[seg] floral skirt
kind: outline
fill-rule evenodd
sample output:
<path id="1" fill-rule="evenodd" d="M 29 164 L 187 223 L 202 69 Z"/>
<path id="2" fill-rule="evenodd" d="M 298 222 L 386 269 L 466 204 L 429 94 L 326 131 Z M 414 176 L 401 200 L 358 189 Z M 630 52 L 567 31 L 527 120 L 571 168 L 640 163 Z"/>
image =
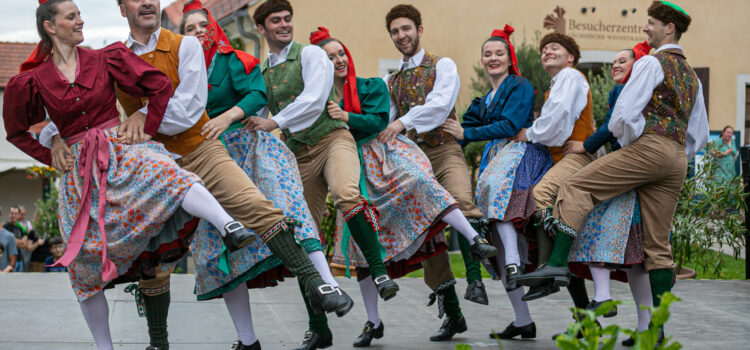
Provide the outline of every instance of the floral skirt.
<path id="1" fill-rule="evenodd" d="M 119 277 L 107 283 L 102 280 L 102 255 L 103 241 L 96 223 L 99 193 L 99 185 L 95 179 L 91 198 L 83 198 L 83 180 L 79 170 L 79 162 L 81 155 L 81 141 L 70 147 L 76 159 L 73 170 L 65 172 L 60 180 L 60 188 L 58 194 L 60 232 L 67 243 L 83 200 L 91 201 L 88 225 L 80 252 L 68 267 L 72 287 L 79 301 L 84 301 L 108 285 L 156 277 L 158 267 L 165 269 L 180 259 L 187 250 L 197 222 L 180 208 L 188 188 L 201 181 L 197 176 L 179 167 L 160 143 L 152 142 L 130 145 L 119 143 L 116 128 L 102 130 L 109 142 L 105 214 L 105 226 L 108 257 L 115 265 Z"/>
<path id="2" fill-rule="evenodd" d="M 390 277 L 397 278 L 415 270 L 421 269 L 421 262 L 447 249 L 446 243 L 442 231 L 446 225 L 442 220 L 443 215 L 458 207 L 456 201 L 438 182 L 433 173 L 430 161 L 420 148 L 412 141 L 402 135 L 398 135 L 392 142 L 381 143 L 374 139 L 364 143 L 361 147 L 363 172 L 368 196 L 380 213 L 380 232 L 378 232 L 380 243 L 385 249 L 384 261 Z M 351 238 L 348 248 L 349 264 L 359 267 L 367 267 L 366 260 Z M 346 264 L 341 247 L 343 221 L 340 215 L 337 219 L 336 244 L 335 254 L 332 261 L 341 264 Z"/>
<path id="3" fill-rule="evenodd" d="M 302 226 L 296 228 L 296 240 L 309 252 L 322 249 L 321 244 L 316 227 L 304 198 L 303 187 L 295 156 L 284 143 L 270 133 L 262 131 L 251 131 L 241 128 L 225 132 L 221 137 L 229 154 L 247 174 L 262 194 L 284 212 L 285 216 L 301 222 Z M 191 246 L 195 264 L 196 285 L 195 290 L 199 301 L 218 297 L 244 283 L 249 288 L 260 288 L 277 285 L 279 280 L 292 275 L 283 266 L 280 260 L 274 256 L 262 240 L 257 239 L 247 246 L 230 254 L 229 263 L 231 271 L 227 274 L 219 269 L 219 261 L 223 242 L 219 231 L 212 225 L 204 220 L 200 224 Z"/>
<path id="4" fill-rule="evenodd" d="M 573 273 L 585 278 L 591 278 L 588 266 L 608 267 L 613 269 L 625 267 L 643 262 L 645 258 L 642 242 L 642 230 L 639 201 L 635 191 L 629 191 L 602 203 L 597 204 L 587 216 L 584 224 L 574 242 L 569 257 L 569 264 Z M 627 281 L 625 273 L 613 273 L 612 277 L 619 280 Z"/>

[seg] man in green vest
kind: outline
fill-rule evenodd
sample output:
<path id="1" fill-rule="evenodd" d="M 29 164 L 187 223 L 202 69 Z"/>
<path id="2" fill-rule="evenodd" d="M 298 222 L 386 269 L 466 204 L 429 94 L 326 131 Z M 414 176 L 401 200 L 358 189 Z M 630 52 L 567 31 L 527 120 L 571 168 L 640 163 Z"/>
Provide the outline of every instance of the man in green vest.
<path id="1" fill-rule="evenodd" d="M 267 111 L 273 114 L 273 118 L 250 117 L 247 122 L 249 129 L 270 131 L 280 128 L 287 145 L 296 156 L 304 188 L 304 195 L 318 228 L 325 209 L 325 200 L 329 187 L 335 206 L 343 215 L 353 238 L 367 260 L 371 276 L 383 300 L 391 299 L 399 289 L 397 284 L 390 279 L 383 263 L 381 253 L 383 249 L 378 238 L 378 214 L 374 207 L 360 192 L 360 163 L 355 141 L 343 122 L 331 119 L 325 107 L 328 101 L 333 100 L 333 65 L 323 50 L 315 45 L 303 45 L 293 40 L 292 6 L 287 0 L 269 0 L 256 8 L 253 18 L 258 30 L 266 39 L 269 49 L 268 57 L 261 67 L 265 81 L 268 100 Z M 314 312 L 305 299 L 310 317 L 310 328 L 300 349 L 313 349 L 329 347 L 332 343 L 332 336 L 324 314 Z M 343 242 L 349 242 L 345 236 Z"/>

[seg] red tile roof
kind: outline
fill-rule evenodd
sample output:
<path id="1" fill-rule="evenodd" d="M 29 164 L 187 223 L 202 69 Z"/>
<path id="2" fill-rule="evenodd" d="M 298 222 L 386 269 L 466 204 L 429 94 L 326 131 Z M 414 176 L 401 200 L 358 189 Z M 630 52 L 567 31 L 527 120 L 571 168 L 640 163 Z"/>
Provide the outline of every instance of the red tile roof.
<path id="1" fill-rule="evenodd" d="M 36 45 L 36 43 L 3 42 L 2 42 L 0 42 L 0 89 L 4 89 L 7 83 L 11 77 L 19 73 L 19 66 L 31 53 Z"/>
<path id="2" fill-rule="evenodd" d="M 207 0 L 202 1 L 205 8 L 209 9 L 216 20 L 218 21 L 238 10 L 246 6 L 255 0 Z M 162 10 L 163 14 L 162 18 L 166 18 L 171 22 L 169 26 L 166 22 L 161 25 L 171 28 L 176 28 L 181 22 L 183 14 L 182 12 L 184 5 L 188 0 L 178 0 Z"/>

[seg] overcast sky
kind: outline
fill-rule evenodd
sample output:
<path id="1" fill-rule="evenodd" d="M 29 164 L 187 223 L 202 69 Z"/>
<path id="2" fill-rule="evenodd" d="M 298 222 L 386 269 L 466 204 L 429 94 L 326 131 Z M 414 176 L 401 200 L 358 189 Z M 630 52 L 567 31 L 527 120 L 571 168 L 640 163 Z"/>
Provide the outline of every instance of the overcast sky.
<path id="1" fill-rule="evenodd" d="M 100 48 L 115 41 L 125 40 L 129 31 L 126 19 L 121 16 L 115 0 L 74 0 L 78 6 L 85 24 L 83 30 L 85 40 L 82 44 L 95 48 Z M 35 13 L 38 2 L 34 0 L 2 0 L 3 18 L 0 22 L 0 41 L 33 42 L 39 41 L 35 23 Z M 166 7 L 175 0 L 161 0 L 161 6 Z"/>

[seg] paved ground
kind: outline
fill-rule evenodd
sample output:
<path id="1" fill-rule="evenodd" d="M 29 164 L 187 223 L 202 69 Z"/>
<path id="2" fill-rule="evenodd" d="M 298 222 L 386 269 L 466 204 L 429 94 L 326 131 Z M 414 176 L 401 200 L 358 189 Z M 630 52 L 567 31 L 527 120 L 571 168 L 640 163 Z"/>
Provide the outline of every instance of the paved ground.
<path id="1" fill-rule="evenodd" d="M 69 285 L 67 274 L 0 274 L 0 349 L 94 349 L 93 344 Z M 398 281 L 401 287 L 398 297 L 380 305 L 386 329 L 386 337 L 373 343 L 372 349 L 453 349 L 458 343 L 469 343 L 476 349 L 498 349 L 486 336 L 491 329 L 501 330 L 512 320 L 512 311 L 499 282 L 487 281 L 491 305 L 484 306 L 467 302 L 462 304 L 469 323 L 469 331 L 446 343 L 430 343 L 427 338 L 442 322 L 436 318 L 436 307 L 425 307 L 428 290 L 418 279 L 403 279 Z M 673 307 L 673 317 L 666 330 L 683 344 L 685 349 L 748 349 L 750 339 L 750 281 L 680 281 L 674 291 L 684 299 Z M 196 302 L 193 293 L 193 275 L 174 275 L 172 282 L 172 305 L 169 318 L 172 349 L 228 349 L 234 338 L 234 330 L 222 301 Z M 307 327 L 306 318 L 295 281 L 289 281 L 276 288 L 250 291 L 255 325 L 264 349 L 291 349 L 300 341 Z M 559 293 L 553 297 L 533 302 L 530 309 L 538 327 L 537 339 L 530 341 L 504 341 L 504 349 L 553 349 L 552 334 L 564 329 L 570 321 L 566 294 Z M 112 333 L 118 349 L 143 349 L 147 341 L 145 319 L 138 319 L 133 298 L 119 289 L 106 292 L 109 301 Z M 340 283 L 355 300 L 355 307 L 346 317 L 330 319 L 336 343 L 331 349 L 350 349 L 352 341 L 366 320 L 356 282 L 341 278 Z M 620 307 L 620 316 L 602 321 L 605 325 L 617 322 L 625 327 L 635 325 L 635 307 L 630 303 Z M 612 286 L 614 298 L 631 301 L 626 285 L 614 282 Z M 462 296 L 466 282 L 460 281 L 458 287 Z"/>

